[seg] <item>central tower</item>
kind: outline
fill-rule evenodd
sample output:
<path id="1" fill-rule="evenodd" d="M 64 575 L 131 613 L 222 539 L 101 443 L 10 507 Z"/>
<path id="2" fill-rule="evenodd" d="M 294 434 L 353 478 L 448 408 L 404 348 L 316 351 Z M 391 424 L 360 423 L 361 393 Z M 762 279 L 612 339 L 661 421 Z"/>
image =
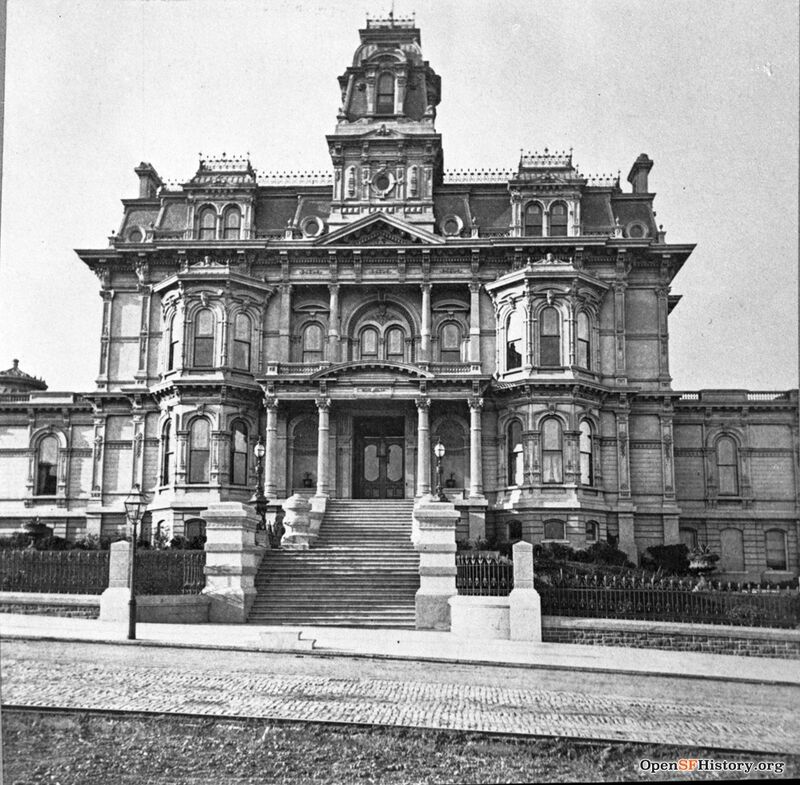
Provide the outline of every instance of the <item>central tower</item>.
<path id="1" fill-rule="evenodd" d="M 375 212 L 391 214 L 432 231 L 434 226 L 433 189 L 441 182 L 443 161 L 440 134 L 436 133 L 434 122 L 441 92 L 440 79 L 422 56 L 420 32 L 412 19 L 368 19 L 366 28 L 359 31 L 361 42 L 354 55 L 352 64 L 339 79 L 342 97 L 335 133 L 327 136 L 334 169 L 334 184 L 329 225 L 335 229 Z"/>

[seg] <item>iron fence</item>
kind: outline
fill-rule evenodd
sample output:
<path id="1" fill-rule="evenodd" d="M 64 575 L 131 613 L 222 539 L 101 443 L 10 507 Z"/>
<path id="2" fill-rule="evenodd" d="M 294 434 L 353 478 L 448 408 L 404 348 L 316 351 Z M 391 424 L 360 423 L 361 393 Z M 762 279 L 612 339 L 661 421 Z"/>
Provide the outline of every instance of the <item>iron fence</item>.
<path id="1" fill-rule="evenodd" d="M 108 587 L 109 567 L 109 551 L 84 551 L 80 550 L 58 551 L 39 551 L 31 549 L 0 549 L 0 591 L 78 594 L 100 594 Z"/>
<path id="2" fill-rule="evenodd" d="M 507 596 L 513 588 L 513 564 L 488 557 L 472 556 L 456 554 L 456 586 L 458 594 L 464 595 L 497 596 Z"/>
<path id="3" fill-rule="evenodd" d="M 707 582 L 703 584 L 691 579 L 652 579 L 632 577 L 602 576 L 545 575 L 536 578 L 536 587 L 541 597 L 543 615 L 608 618 L 764 627 L 793 628 L 800 626 L 800 595 L 797 590 L 779 590 L 739 584 Z"/>
<path id="4" fill-rule="evenodd" d="M 205 551 L 197 550 L 138 550 L 136 556 L 136 595 L 154 595 L 199 594 L 205 586 L 204 568 L 206 559 Z"/>

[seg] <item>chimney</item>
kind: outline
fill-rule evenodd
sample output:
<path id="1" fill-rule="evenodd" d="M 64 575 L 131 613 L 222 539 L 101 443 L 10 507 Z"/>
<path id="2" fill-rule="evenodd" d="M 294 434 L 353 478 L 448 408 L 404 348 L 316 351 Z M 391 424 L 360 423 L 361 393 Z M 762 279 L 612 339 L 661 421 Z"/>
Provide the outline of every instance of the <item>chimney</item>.
<path id="1" fill-rule="evenodd" d="M 653 161 L 645 154 L 641 153 L 635 161 L 627 177 L 628 182 L 632 183 L 632 190 L 634 194 L 642 194 L 649 193 L 648 186 L 648 175 L 653 165 Z"/>
<path id="2" fill-rule="evenodd" d="M 158 188 L 163 185 L 163 183 L 155 169 L 150 163 L 142 162 L 134 170 L 139 178 L 139 199 L 151 199 L 156 197 Z"/>

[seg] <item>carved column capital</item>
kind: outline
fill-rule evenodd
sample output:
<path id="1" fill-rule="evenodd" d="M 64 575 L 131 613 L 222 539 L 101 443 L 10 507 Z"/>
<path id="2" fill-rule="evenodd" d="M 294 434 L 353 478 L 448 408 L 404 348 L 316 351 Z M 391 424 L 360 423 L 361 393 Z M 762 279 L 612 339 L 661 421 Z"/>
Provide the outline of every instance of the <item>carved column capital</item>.
<path id="1" fill-rule="evenodd" d="M 331 399 L 326 397 L 320 397 L 315 399 L 315 403 L 318 409 L 318 410 L 326 412 L 329 411 L 331 404 Z"/>
<path id="2" fill-rule="evenodd" d="M 415 404 L 418 410 L 422 409 L 423 410 L 428 410 L 430 406 L 431 402 L 430 398 L 424 397 L 417 397 L 415 400 Z"/>
<path id="3" fill-rule="evenodd" d="M 471 397 L 468 401 L 469 406 L 471 410 L 476 410 L 481 411 L 484 405 L 484 399 L 480 397 Z"/>

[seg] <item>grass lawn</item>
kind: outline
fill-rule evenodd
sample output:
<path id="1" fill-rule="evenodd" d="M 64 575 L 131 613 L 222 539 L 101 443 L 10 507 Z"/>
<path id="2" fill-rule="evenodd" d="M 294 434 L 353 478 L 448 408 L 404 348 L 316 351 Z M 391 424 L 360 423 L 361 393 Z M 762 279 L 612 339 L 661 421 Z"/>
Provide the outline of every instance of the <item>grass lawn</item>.
<path id="1" fill-rule="evenodd" d="M 462 732 L 353 727 L 261 721 L 132 716 L 119 718 L 87 713 L 56 714 L 2 711 L 4 780 L 5 785 L 200 785 L 252 785 L 256 783 L 384 783 L 392 785 L 415 783 L 503 783 L 735 778 L 730 772 L 653 774 L 640 771 L 639 762 L 643 757 L 663 762 L 687 757 L 735 760 L 781 760 L 785 765 L 781 778 L 800 775 L 800 756 L 750 755 L 638 744 L 584 742 L 560 739 L 509 739 Z"/>

